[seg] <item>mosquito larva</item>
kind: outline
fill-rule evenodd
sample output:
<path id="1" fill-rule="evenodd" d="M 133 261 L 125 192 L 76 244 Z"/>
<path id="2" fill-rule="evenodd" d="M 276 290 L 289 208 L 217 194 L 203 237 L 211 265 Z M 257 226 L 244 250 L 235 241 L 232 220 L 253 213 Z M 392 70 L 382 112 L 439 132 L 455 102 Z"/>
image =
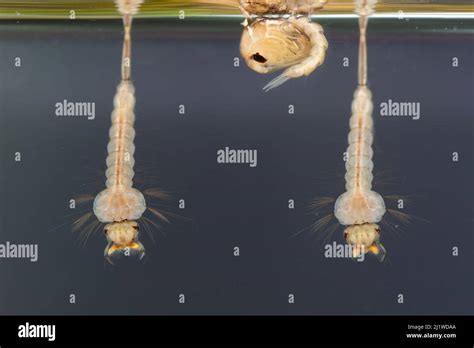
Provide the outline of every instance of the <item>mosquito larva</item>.
<path id="1" fill-rule="evenodd" d="M 356 5 L 356 11 L 359 15 L 359 22 L 360 36 L 359 41 L 358 86 L 354 94 L 352 105 L 352 115 L 350 119 L 350 130 L 348 138 L 348 143 L 345 180 L 346 184 L 346 192 L 339 196 L 336 201 L 334 213 L 339 222 L 347 227 L 344 232 L 345 240 L 353 246 L 353 256 L 357 257 L 362 253 L 371 252 L 382 260 L 385 255 L 385 250 L 380 242 L 380 228 L 377 224 L 382 218 L 386 211 L 383 198 L 376 192 L 372 191 L 373 152 L 372 148 L 373 136 L 373 122 L 372 113 L 373 107 L 372 94 L 367 85 L 367 58 L 366 29 L 369 15 L 373 12 L 376 0 L 357 0 Z"/>
<path id="2" fill-rule="evenodd" d="M 122 80 L 118 86 L 114 99 L 114 107 L 111 118 L 112 124 L 109 133 L 109 142 L 107 147 L 108 155 L 106 161 L 107 168 L 106 173 L 106 188 L 95 197 L 94 204 L 94 213 L 99 221 L 106 224 L 104 230 L 108 241 L 108 245 L 105 251 L 105 256 L 110 262 L 126 248 L 129 252 L 134 253 L 141 259 L 144 255 L 144 249 L 138 238 L 139 225 L 136 221 L 141 217 L 147 207 L 143 194 L 133 187 L 134 168 L 134 139 L 135 135 L 134 124 L 135 117 L 134 110 L 135 100 L 133 83 L 130 81 L 131 35 L 132 16 L 137 13 L 142 0 L 115 0 L 117 8 L 123 17 L 124 29 L 124 37 L 121 70 Z"/>
<path id="3" fill-rule="evenodd" d="M 240 8 L 246 17 L 240 45 L 241 54 L 250 68 L 255 71 L 264 74 L 285 69 L 281 74 L 264 86 L 263 90 L 268 91 L 281 85 L 290 79 L 309 75 L 324 62 L 326 51 L 328 47 L 328 43 L 324 35 L 324 30 L 319 24 L 311 22 L 310 13 L 323 7 L 326 1 L 320 0 L 267 0 L 263 1 L 247 0 L 240 0 Z M 263 15 L 275 15 L 292 14 L 289 18 L 268 19 Z M 309 16 L 297 16 L 304 12 Z M 252 19 L 252 15 L 258 15 L 256 19 Z"/>

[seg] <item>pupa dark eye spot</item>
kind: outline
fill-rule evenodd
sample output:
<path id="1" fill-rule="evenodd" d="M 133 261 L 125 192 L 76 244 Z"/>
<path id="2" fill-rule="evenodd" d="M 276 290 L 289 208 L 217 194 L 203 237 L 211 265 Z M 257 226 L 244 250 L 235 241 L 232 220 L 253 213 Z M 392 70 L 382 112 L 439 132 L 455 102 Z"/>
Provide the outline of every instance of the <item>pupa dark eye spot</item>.
<path id="1" fill-rule="evenodd" d="M 139 230 L 139 225 L 134 225 L 132 226 L 135 230 Z"/>
<path id="2" fill-rule="evenodd" d="M 264 56 L 260 55 L 258 52 L 254 54 L 251 57 L 253 60 L 259 63 L 263 63 L 267 62 L 267 60 Z"/>

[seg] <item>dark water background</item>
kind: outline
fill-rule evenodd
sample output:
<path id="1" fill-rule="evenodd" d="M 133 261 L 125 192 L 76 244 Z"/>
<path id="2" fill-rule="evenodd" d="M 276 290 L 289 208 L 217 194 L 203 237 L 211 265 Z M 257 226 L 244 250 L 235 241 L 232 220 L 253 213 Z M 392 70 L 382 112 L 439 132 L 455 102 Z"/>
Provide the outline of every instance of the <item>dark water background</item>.
<path id="1" fill-rule="evenodd" d="M 172 207 L 180 197 L 186 199 L 186 209 L 177 212 L 191 220 L 173 221 L 163 236 L 156 231 L 156 245 L 144 238 L 150 262 L 134 270 L 104 270 L 102 254 L 106 241 L 100 231 L 82 249 L 77 246 L 78 233 L 72 233 L 69 200 L 80 194 L 95 195 L 103 188 L 106 150 L 113 96 L 119 79 L 122 32 L 121 21 L 1 23 L 0 54 L 0 205 L 0 243 L 39 243 L 39 261 L 0 259 L 0 314 L 473 314 L 472 138 L 473 94 L 473 23 L 468 21 L 372 20 L 369 27 L 369 79 L 375 102 L 375 190 L 384 195 L 417 196 L 405 204 L 404 212 L 429 220 L 402 226 L 398 237 L 383 229 L 382 238 L 391 261 L 381 264 L 370 258 L 361 263 L 323 257 L 321 246 L 307 233 L 289 237 L 317 220 L 304 207 L 316 196 L 338 196 L 344 189 L 342 153 L 346 150 L 350 105 L 356 81 L 357 20 L 322 20 L 330 45 L 324 65 L 309 77 L 293 80 L 266 94 L 260 90 L 271 77 L 255 74 L 244 65 L 234 69 L 233 58 L 239 56 L 240 25 L 237 20 L 215 21 L 193 20 L 180 21 L 136 20 L 133 33 L 133 78 L 136 89 L 136 161 L 138 188 L 162 187 L 176 192 Z M 379 117 L 377 105 L 386 100 L 421 102 L 421 120 Z M 225 147 L 258 150 L 258 166 L 217 165 L 216 151 Z M 54 104 L 63 100 L 96 102 L 96 119 L 55 117 Z M 289 198 L 296 199 L 296 210 L 286 208 Z M 14 163 L 14 152 L 22 152 L 22 162 Z M 330 239 L 342 242 L 341 228 Z M 233 257 L 233 246 L 240 246 L 241 257 Z M 22 68 L 14 67 L 14 57 L 22 58 Z M 343 57 L 350 57 L 350 68 L 342 67 Z M 179 104 L 186 105 L 186 115 L 178 115 Z M 452 152 L 459 152 L 460 162 L 452 163 Z M 288 115 L 288 104 L 295 105 L 296 115 Z M 451 59 L 458 56 L 460 67 L 452 68 Z M 180 292 L 186 295 L 186 304 L 177 303 Z M 288 293 L 295 294 L 295 304 L 288 304 Z M 452 257 L 452 247 L 459 247 L 459 257 Z M 404 294 L 404 304 L 397 304 L 397 294 Z M 68 303 L 71 294 L 76 294 L 76 304 Z"/>

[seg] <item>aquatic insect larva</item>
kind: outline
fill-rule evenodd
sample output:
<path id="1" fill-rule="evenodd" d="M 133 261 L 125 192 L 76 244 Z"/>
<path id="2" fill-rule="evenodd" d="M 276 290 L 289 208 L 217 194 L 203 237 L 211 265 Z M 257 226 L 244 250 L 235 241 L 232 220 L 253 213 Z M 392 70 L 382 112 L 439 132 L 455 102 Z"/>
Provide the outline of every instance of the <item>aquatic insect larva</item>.
<path id="1" fill-rule="evenodd" d="M 348 137 L 349 145 L 347 150 L 348 158 L 346 165 L 346 192 L 336 199 L 334 214 L 342 225 L 349 226 L 345 229 L 344 234 L 346 241 L 354 246 L 353 253 L 355 258 L 362 252 L 371 252 L 383 258 L 384 250 L 379 241 L 380 229 L 377 224 L 382 218 L 385 212 L 385 205 L 382 197 L 377 193 L 371 190 L 373 177 L 372 173 L 373 167 L 372 157 L 373 153 L 371 146 L 373 140 L 372 99 L 370 90 L 365 86 L 359 86 L 355 92 L 352 107 L 352 116 L 350 120 L 350 132 Z"/>
<path id="2" fill-rule="evenodd" d="M 126 248 L 130 254 L 134 252 L 140 260 L 144 255 L 144 247 L 138 240 L 138 232 L 139 226 L 136 221 L 141 217 L 147 207 L 143 194 L 133 187 L 134 168 L 134 139 L 135 135 L 134 124 L 135 117 L 134 110 L 135 103 L 134 88 L 130 78 L 131 39 L 130 35 L 132 15 L 137 13 L 141 0 L 116 0 L 116 4 L 123 18 L 125 32 L 124 37 L 122 64 L 122 80 L 117 89 L 114 99 L 114 109 L 111 116 L 112 124 L 109 132 L 108 155 L 106 161 L 107 166 L 106 175 L 106 188 L 95 197 L 94 204 L 94 213 L 99 221 L 106 224 L 104 230 L 109 243 L 105 251 L 105 257 L 112 263 L 115 258 L 119 257 L 122 251 Z"/>
<path id="3" fill-rule="evenodd" d="M 348 138 L 349 145 L 347 150 L 348 158 L 346 165 L 346 192 L 339 196 L 335 204 L 334 214 L 342 225 L 348 226 L 344 232 L 345 240 L 353 246 L 353 256 L 357 257 L 364 252 L 371 252 L 382 260 L 385 255 L 385 250 L 380 242 L 380 228 L 377 224 L 382 218 L 386 211 L 383 198 L 377 193 L 372 191 L 373 169 L 373 163 L 372 159 L 373 125 L 372 111 L 373 107 L 371 90 L 367 87 L 366 30 L 367 18 L 373 11 L 375 0 L 359 0 L 356 6 L 356 11 L 359 15 L 360 40 L 359 47 L 359 61 L 358 86 L 354 94 L 352 105 L 352 115 L 350 119 L 350 130 Z"/>
<path id="4" fill-rule="evenodd" d="M 245 22 L 240 44 L 240 52 L 246 63 L 252 70 L 264 74 L 284 69 L 283 73 L 271 81 L 264 88 L 265 92 L 279 86 L 290 79 L 309 75 L 320 65 L 324 62 L 326 52 L 328 45 L 323 29 L 319 24 L 311 22 L 310 17 L 295 16 L 295 11 L 304 8 L 308 14 L 310 9 L 320 9 L 326 1 L 242 1 L 240 6 L 247 18 Z M 262 17 L 262 15 L 289 13 L 293 14 L 288 18 L 271 19 Z M 251 18 L 252 13 L 260 16 L 255 19 Z"/>

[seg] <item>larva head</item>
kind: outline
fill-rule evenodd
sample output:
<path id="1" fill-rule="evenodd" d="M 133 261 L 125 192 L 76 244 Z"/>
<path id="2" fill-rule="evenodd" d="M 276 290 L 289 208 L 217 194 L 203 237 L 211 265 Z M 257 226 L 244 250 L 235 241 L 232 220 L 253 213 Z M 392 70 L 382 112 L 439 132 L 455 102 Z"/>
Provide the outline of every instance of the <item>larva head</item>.
<path id="1" fill-rule="evenodd" d="M 138 261 L 143 259 L 145 252 L 144 248 L 138 239 L 139 224 L 135 221 L 123 220 L 125 221 L 108 223 L 104 228 L 104 232 L 109 243 L 105 251 L 105 257 L 110 263 L 115 264 L 119 261 L 129 257 Z"/>
<path id="2" fill-rule="evenodd" d="M 385 259 L 386 252 L 383 246 L 379 241 L 380 237 L 380 229 L 379 225 L 372 223 L 366 223 L 364 224 L 352 225 L 346 228 L 344 232 L 344 237 L 348 244 L 352 245 L 352 249 L 353 257 L 355 258 L 359 257 L 363 253 L 367 253 L 369 252 L 376 256 L 381 262 Z"/>
<path id="3" fill-rule="evenodd" d="M 252 70 L 264 74 L 292 66 L 299 63 L 309 56 L 311 49 L 311 44 L 310 39 L 299 26 L 291 22 L 284 20 L 271 20 L 263 19 L 254 22 L 243 30 L 240 45 L 240 52 L 246 63 Z"/>

